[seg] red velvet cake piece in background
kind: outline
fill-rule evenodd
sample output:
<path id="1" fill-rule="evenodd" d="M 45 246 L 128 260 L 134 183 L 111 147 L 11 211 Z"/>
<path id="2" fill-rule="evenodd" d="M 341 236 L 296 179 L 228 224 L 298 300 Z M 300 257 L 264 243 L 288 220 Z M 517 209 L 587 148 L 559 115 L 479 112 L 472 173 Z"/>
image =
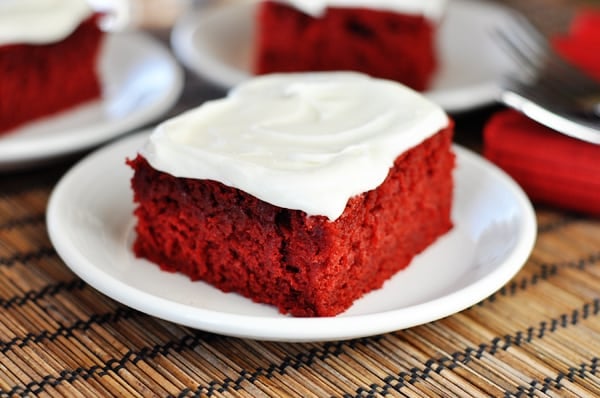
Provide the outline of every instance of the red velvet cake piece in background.
<path id="1" fill-rule="evenodd" d="M 4 25 L 0 31 L 0 134 L 6 133 L 26 123 L 70 108 L 101 96 L 101 87 L 97 70 L 103 34 L 97 26 L 97 20 L 85 0 L 66 0 L 62 2 L 52 2 L 52 11 L 48 11 L 48 1 L 37 1 L 32 8 L 32 1 L 12 2 L 1 9 L 0 23 Z"/>
<path id="2" fill-rule="evenodd" d="M 263 76 L 251 80 L 232 91 L 226 98 L 208 103 L 160 125 L 136 158 L 128 161 L 135 172 L 132 180 L 137 220 L 134 252 L 168 271 L 180 272 L 195 280 L 203 280 L 226 292 L 237 292 L 257 302 L 275 305 L 280 312 L 298 316 L 333 316 L 348 309 L 356 299 L 377 288 L 452 227 L 450 216 L 452 204 L 454 156 L 451 147 L 453 126 L 441 108 L 404 86 L 354 73 L 319 73 Z M 362 99 L 373 98 L 368 105 Z"/>
<path id="3" fill-rule="evenodd" d="M 376 77 L 398 81 L 420 91 L 427 88 L 437 67 L 436 26 L 443 1 L 418 1 L 409 9 L 403 12 L 401 7 L 394 8 L 396 2 L 390 1 L 382 8 L 381 2 L 333 1 L 320 1 L 326 8 L 317 11 L 311 8 L 300 8 L 309 2 L 293 1 L 271 1 L 263 1 L 259 6 L 256 18 L 255 73 L 260 74 L 279 72 L 343 70 L 359 71 Z M 432 13 L 431 6 L 436 8 Z"/>

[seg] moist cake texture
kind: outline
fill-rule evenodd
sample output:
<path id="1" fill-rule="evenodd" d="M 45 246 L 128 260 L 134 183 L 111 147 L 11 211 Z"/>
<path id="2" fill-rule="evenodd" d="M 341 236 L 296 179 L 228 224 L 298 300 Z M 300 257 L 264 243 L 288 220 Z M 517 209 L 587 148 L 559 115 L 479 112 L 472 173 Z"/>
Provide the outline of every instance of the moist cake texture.
<path id="1" fill-rule="evenodd" d="M 134 253 L 159 265 L 164 270 L 184 273 L 194 280 L 203 280 L 226 292 L 237 292 L 258 302 L 276 306 L 280 312 L 298 316 L 332 316 L 345 311 L 357 298 L 380 286 L 451 227 L 451 216 L 454 156 L 451 150 L 452 124 L 442 110 L 405 86 L 355 73 L 318 73 L 262 76 L 242 85 L 226 98 L 206 104 L 159 126 L 136 158 L 127 161 L 135 171 L 132 179 L 137 219 Z"/>

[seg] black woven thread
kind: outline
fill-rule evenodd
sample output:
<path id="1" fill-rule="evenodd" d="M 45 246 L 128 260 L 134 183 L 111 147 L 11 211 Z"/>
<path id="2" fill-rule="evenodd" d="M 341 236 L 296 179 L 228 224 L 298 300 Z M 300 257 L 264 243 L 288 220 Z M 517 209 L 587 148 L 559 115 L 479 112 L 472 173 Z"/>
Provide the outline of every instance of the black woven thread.
<path id="1" fill-rule="evenodd" d="M 318 352 L 313 350 L 307 354 L 300 354 L 295 358 L 286 358 L 280 365 L 271 365 L 267 370 L 260 368 L 253 372 L 242 372 L 236 380 L 228 378 L 221 382 L 215 381 L 211 382 L 208 387 L 200 386 L 193 391 L 188 388 L 182 391 L 178 396 L 185 397 L 207 394 L 211 395 L 218 391 L 236 390 L 241 388 L 241 381 L 251 381 L 262 375 L 270 378 L 274 372 L 283 374 L 287 368 L 292 367 L 297 368 L 303 366 L 309 366 L 315 358 L 325 359 L 333 355 L 329 353 L 319 357 Z M 426 364 L 425 369 L 420 371 L 416 367 L 409 373 L 404 372 L 400 374 L 405 376 L 412 380 L 418 380 L 432 371 L 439 372 L 445 368 L 453 369 L 459 363 L 462 353 L 454 353 L 451 358 L 430 359 Z M 546 266 L 542 266 L 541 278 L 544 279 L 557 274 L 558 269 L 566 267 L 582 269 L 586 264 L 595 264 L 600 258 L 600 254 L 594 254 L 577 261 Z M 547 327 L 547 323 L 541 323 L 538 328 L 530 327 L 524 332 L 519 331 L 513 336 L 505 337 L 506 344 L 518 345 L 531 342 L 535 338 L 543 338 Z M 467 348 L 462 356 L 466 358 L 479 358 L 488 349 L 495 353 L 501 340 L 497 340 L 490 345 L 482 344 L 477 349 Z M 586 319 L 591 314 L 596 315 L 600 308 L 600 302 L 596 300 L 589 304 L 584 305 L 580 311 L 576 311 L 571 315 L 575 321 L 579 318 Z M 388 389 L 395 385 L 400 388 L 404 382 L 396 377 L 390 376 L 394 379 L 384 386 Z M 513 294 L 519 289 L 527 289 L 528 283 L 519 283 L 509 289 Z M 139 352 L 141 358 L 148 352 L 155 353 L 157 348 L 146 348 Z M 26 337 L 19 346 L 23 346 L 34 339 Z M 352 344 L 348 342 L 341 342 L 334 346 L 340 349 L 345 344 Z M 81 369 L 76 372 L 85 375 L 91 369 Z M 550 324 L 565 325 L 564 321 L 550 321 Z M 331 350 L 333 343 L 323 346 Z M 66 378 L 59 378 L 59 382 L 65 382 Z M 368 342 L 368 339 L 361 339 L 360 342 Z M 128 358 L 123 359 L 114 361 L 120 362 Z M 162 347 L 168 347 L 170 343 L 168 343 Z M 563 315 L 560 319 L 567 319 Z M 36 382 L 38 386 L 43 382 Z M 74 373 L 69 373 L 71 378 Z M 370 391 L 370 387 L 364 391 Z M 152 353 L 151 357 L 157 355 Z"/>
<path id="2" fill-rule="evenodd" d="M 32 225 L 36 225 L 43 224 L 45 220 L 45 214 L 36 214 L 34 215 L 26 216 L 21 218 L 10 220 L 6 222 L 0 224 L 0 230 L 11 230 L 17 228 L 21 228 Z"/>
<path id="3" fill-rule="evenodd" d="M 48 296 L 53 296 L 63 292 L 68 292 L 82 289 L 87 285 L 80 279 L 75 279 L 70 281 L 59 282 L 55 284 L 50 284 L 39 290 L 31 290 L 22 295 L 13 296 L 7 299 L 0 298 L 0 307 L 7 309 L 17 306 L 22 306 L 30 302 L 34 302 Z"/>
<path id="4" fill-rule="evenodd" d="M 127 319 L 137 313 L 137 312 L 128 308 L 118 308 L 115 312 L 100 314 L 96 314 L 85 320 L 79 320 L 68 326 L 62 325 L 53 332 L 47 331 L 43 331 L 37 334 L 31 333 L 21 337 L 15 337 L 8 341 L 0 341 L 0 352 L 6 353 L 16 346 L 22 348 L 32 343 L 38 343 L 44 341 L 53 341 L 60 336 L 73 337 L 73 332 L 78 330 L 83 331 L 87 330 L 94 325 L 99 325 L 116 322 L 122 319 Z"/>
<path id="5" fill-rule="evenodd" d="M 361 397 L 386 395 L 392 390 L 399 391 L 407 385 L 416 383 L 426 379 L 433 373 L 439 373 L 446 369 L 452 369 L 457 366 L 467 364 L 473 360 L 482 358 L 483 354 L 494 355 L 500 351 L 504 351 L 514 345 L 522 345 L 530 343 L 534 340 L 544 338 L 553 331 L 548 330 L 547 324 L 552 324 L 553 320 L 542 322 L 536 327 L 530 327 L 525 332 L 519 331 L 512 335 L 494 338 L 488 343 L 483 343 L 476 347 L 468 347 L 464 351 L 456 352 L 448 356 L 427 360 L 422 368 L 413 367 L 396 375 L 388 375 L 381 384 L 373 383 L 368 386 L 359 387 L 354 394 L 345 394 L 344 397 Z M 187 388 L 181 391 L 176 397 L 187 398 L 205 396 L 209 397 L 219 393 L 241 389 L 243 382 L 251 382 L 257 378 L 262 376 L 270 378 L 276 372 L 283 375 L 286 369 L 293 366 L 296 370 L 302 366 L 310 366 L 316 359 L 325 360 L 330 357 L 337 356 L 345 351 L 344 346 L 350 342 L 333 342 L 325 344 L 322 349 L 313 349 L 307 354 L 300 354 L 294 358 L 286 358 L 280 365 L 270 365 L 270 372 L 266 372 L 264 368 L 259 368 L 252 372 L 244 371 L 235 379 L 227 378 L 220 382 L 214 380 L 205 385 L 199 386 L 195 389 Z M 577 323 L 578 320 L 585 319 L 591 316 L 597 316 L 600 312 L 600 298 L 586 304 L 581 309 L 575 309 L 570 315 L 561 315 L 557 320 L 556 324 L 562 328 L 566 328 Z M 361 343 L 367 346 L 374 340 L 366 338 L 355 341 L 351 344 Z M 384 338 L 378 335 L 378 339 Z M 566 318 L 566 322 L 561 321 Z"/>
<path id="6" fill-rule="evenodd" d="M 499 350 L 503 351 L 514 345 L 525 345 L 537 339 L 542 339 L 553 332 L 552 328 L 548 328 L 548 324 L 555 324 L 561 328 L 565 328 L 591 316 L 597 316 L 600 312 L 600 299 L 597 299 L 570 313 L 546 322 L 542 322 L 536 327 L 529 327 L 526 332 L 519 331 L 514 335 L 494 338 L 490 343 L 482 343 L 476 348 L 470 347 L 460 352 L 456 352 L 447 357 L 427 360 L 423 368 L 414 367 L 410 370 L 385 377 L 382 384 L 373 383 L 367 387 L 361 387 L 356 390 L 356 396 L 361 397 L 366 395 L 379 394 L 385 395 L 390 389 L 399 391 L 408 384 L 413 384 L 427 379 L 432 372 L 439 373 L 445 369 L 452 369 L 460 364 L 468 364 L 471 360 L 480 359 L 484 354 L 495 355 Z M 158 355 L 166 355 L 170 352 L 180 352 L 185 349 L 192 350 L 203 341 L 216 336 L 205 333 L 198 332 L 191 335 L 187 335 L 178 341 L 144 348 L 136 352 L 129 351 L 123 357 L 109 360 L 105 365 L 61 371 L 58 376 L 46 375 L 39 381 L 33 381 L 24 386 L 15 386 L 8 391 L 0 391 L 0 397 L 19 395 L 24 396 L 41 393 L 48 386 L 55 387 L 65 382 L 71 382 L 77 379 L 85 379 L 95 376 L 101 377 L 111 372 L 117 372 L 128 363 L 134 364 L 141 360 L 153 359 Z M 293 357 L 287 357 L 279 364 L 273 364 L 266 368 L 259 368 L 251 372 L 243 370 L 236 379 L 226 378 L 221 381 L 214 380 L 203 386 L 199 386 L 193 390 L 189 388 L 182 390 L 176 397 L 212 396 L 217 393 L 241 389 L 244 382 L 253 382 L 259 377 L 271 378 L 275 374 L 283 375 L 290 368 L 298 369 L 304 366 L 310 366 L 317 359 L 323 361 L 331 357 L 337 357 L 345 352 L 344 346 L 368 345 L 382 338 L 382 336 L 370 337 L 351 341 L 333 342 L 325 343 L 321 348 L 314 348 L 307 353 L 301 353 Z M 73 330 L 84 330 L 95 324 L 106 322 L 109 318 L 114 321 L 116 314 L 94 316 L 85 322 L 79 322 L 68 328 L 62 328 L 51 334 L 46 332 L 36 336 L 30 336 L 0 345 L 1 349 L 7 349 L 15 345 L 23 346 L 32 341 L 51 340 L 61 335 L 70 336 Z M 123 309 L 123 317 L 128 311 Z"/>
<path id="7" fill-rule="evenodd" d="M 16 253 L 8 257 L 0 257 L 0 266 L 10 267 L 20 263 L 24 264 L 33 261 L 38 260 L 56 255 L 56 253 L 52 247 L 43 247 L 32 251 Z"/>
<path id="8" fill-rule="evenodd" d="M 324 359 L 333 355 L 331 353 L 319 356 L 317 350 L 308 354 L 299 354 L 297 358 L 288 358 L 278 365 L 272 365 L 265 370 L 260 368 L 253 372 L 242 372 L 236 380 L 226 379 L 222 382 L 214 381 L 207 387 L 200 386 L 194 392 L 189 389 L 182 390 L 180 397 L 197 396 L 205 394 L 213 395 L 217 391 L 237 390 L 241 388 L 241 382 L 254 380 L 261 375 L 271 377 L 274 372 L 283 374 L 286 368 L 293 367 L 309 366 L 315 358 Z M 43 386 L 68 381 L 68 379 L 81 377 L 85 379 L 109 367 L 115 364 L 132 360 L 126 356 L 118 360 L 113 360 L 104 367 L 83 368 L 65 373 L 65 377 L 46 376 L 41 382 L 33 382 L 32 388 L 18 386 L 13 388 L 17 395 L 19 387 L 28 393 L 34 391 L 43 391 Z M 414 368 L 408 373 L 403 371 L 400 375 L 414 381 L 424 378 L 432 371 L 455 367 L 459 362 L 461 357 L 460 353 L 456 353 L 450 358 L 431 359 L 427 361 L 424 371 Z M 551 265 L 542 265 L 540 276 L 534 276 L 529 280 L 545 279 L 556 274 L 560 268 L 575 268 L 582 269 L 586 266 L 597 263 L 600 259 L 600 253 L 595 253 L 578 261 Z M 28 335 L 23 338 L 16 338 L 7 343 L 0 343 L 0 350 L 4 351 L 17 344 L 21 347 L 32 341 L 40 341 L 45 338 L 52 339 L 61 334 L 70 335 L 64 331 L 59 331 L 52 334 L 44 333 L 37 336 Z M 524 341 L 529 343 L 534 337 L 543 338 L 547 326 L 543 322 L 538 329 L 528 328 L 527 333 L 517 332 L 514 337 L 508 336 L 507 343 L 520 344 Z M 484 344 L 480 345 L 478 349 L 468 348 L 463 356 L 466 360 L 471 357 L 480 358 L 487 348 L 494 354 L 501 339 L 490 345 Z M 18 261 L 28 261 L 45 255 L 40 251 L 20 254 L 7 259 L 0 259 L 0 264 L 12 264 Z M 590 315 L 590 307 L 594 307 L 592 313 L 596 315 L 600 306 L 597 300 L 591 304 L 586 304 L 582 309 L 581 313 L 577 310 L 573 316 L 576 322 L 577 317 L 586 318 Z M 362 388 L 366 392 L 379 388 L 391 389 L 394 385 L 400 389 L 404 382 L 396 377 L 390 376 L 385 380 L 390 380 L 383 387 L 373 384 L 368 389 Z M 528 283 L 522 281 L 503 291 L 502 294 L 515 294 L 517 290 L 524 289 L 534 282 Z M 145 356 L 152 358 L 158 354 L 155 347 L 151 349 L 144 349 L 132 359 L 136 362 Z M 82 324 L 75 324 L 73 330 L 79 329 Z M 102 323 L 97 321 L 90 318 L 91 323 Z M 555 320 L 550 323 L 558 325 L 559 321 Z M 347 342 L 337 343 L 339 347 Z M 560 324 L 564 326 L 565 322 L 561 320 Z M 53 380 L 50 384 L 46 379 Z M 168 347 L 169 343 L 162 347 Z M 332 347 L 327 345 L 323 347 Z"/>
<path id="9" fill-rule="evenodd" d="M 203 386 L 201 385 L 194 389 L 188 388 L 182 390 L 179 394 L 172 396 L 178 398 L 205 397 L 211 397 L 217 393 L 221 394 L 232 390 L 236 391 L 242 389 L 243 383 L 246 382 L 254 383 L 257 378 L 261 377 L 272 378 L 275 374 L 284 375 L 287 369 L 292 368 L 297 370 L 303 367 L 312 365 L 317 360 L 324 361 L 329 358 L 333 357 L 337 357 L 346 352 L 345 347 L 354 347 L 360 344 L 367 346 L 373 341 L 379 341 L 383 336 L 376 336 L 369 338 L 363 338 L 347 341 L 330 342 L 324 343 L 320 348 L 313 348 L 306 353 L 300 353 L 293 357 L 287 357 L 279 364 L 272 364 L 267 368 L 260 367 L 251 372 L 244 370 L 240 372 L 238 377 L 234 379 L 228 377 L 221 381 L 214 380 Z"/>
<path id="10" fill-rule="evenodd" d="M 576 382 L 579 379 L 584 379 L 591 376 L 595 376 L 599 373 L 600 358 L 594 357 L 587 363 L 583 363 L 576 367 L 570 367 L 567 373 L 560 372 L 553 378 L 547 377 L 542 380 L 533 380 L 527 385 L 521 385 L 516 388 L 516 391 L 505 391 L 504 397 L 521 397 L 525 396 L 530 397 L 535 397 L 537 392 L 546 393 L 551 390 L 559 390 L 564 387 L 563 382 L 565 379 L 572 383 Z"/>
<path id="11" fill-rule="evenodd" d="M 551 264 L 541 264 L 539 267 L 539 271 L 526 278 L 519 280 L 513 280 L 501 288 L 495 293 L 491 295 L 486 299 L 477 304 L 477 305 L 481 306 L 495 301 L 498 296 L 514 296 L 518 292 L 526 290 L 530 287 L 535 285 L 540 281 L 549 279 L 552 277 L 557 276 L 561 269 L 574 269 L 583 270 L 590 266 L 596 265 L 600 263 L 600 252 L 595 252 L 574 261 Z"/>
<path id="12" fill-rule="evenodd" d="M 543 321 L 536 327 L 529 327 L 526 332 L 519 331 L 514 334 L 494 338 L 488 343 L 482 343 L 477 348 L 471 347 L 459 352 L 455 352 L 448 356 L 435 359 L 429 359 L 422 368 L 413 368 L 408 372 L 404 371 L 396 375 L 390 375 L 383 379 L 383 383 L 373 383 L 368 387 L 360 387 L 356 390 L 354 395 L 346 394 L 345 397 L 361 397 L 379 395 L 385 395 L 391 390 L 399 391 L 408 385 L 416 383 L 427 379 L 432 372 L 439 373 L 445 369 L 451 369 L 459 365 L 464 365 L 474 360 L 480 359 L 484 354 L 493 356 L 500 351 L 505 351 L 512 346 L 521 346 L 530 343 L 534 340 L 540 340 L 560 329 L 564 329 L 577 324 L 582 320 L 600 314 L 600 299 L 596 299 L 578 309 L 574 309 L 571 313 L 561 315 L 548 321 Z M 558 384 L 560 380 L 551 379 L 546 388 L 551 388 L 551 383 Z M 576 374 L 570 371 L 568 375 L 574 381 Z M 594 367 L 594 373 L 598 365 L 596 360 Z"/>
<path id="13" fill-rule="evenodd" d="M 33 381 L 24 386 L 14 386 L 8 391 L 0 391 L 0 397 L 8 397 L 16 395 L 25 396 L 32 394 L 38 394 L 44 391 L 46 387 L 55 387 L 65 382 L 72 382 L 77 379 L 87 379 L 94 376 L 102 377 L 111 372 L 117 372 L 129 363 L 135 364 L 141 360 L 150 360 L 159 355 L 167 355 L 171 352 L 180 352 L 186 349 L 193 350 L 202 342 L 221 337 L 212 334 L 200 332 L 186 336 L 177 341 L 173 341 L 151 347 L 146 347 L 136 352 L 129 351 L 121 358 L 108 360 L 104 366 L 94 366 L 90 368 L 80 368 L 73 370 L 62 370 L 58 376 L 46 375 L 39 381 Z M 259 375 L 271 378 L 275 373 L 284 374 L 286 369 L 291 368 L 297 369 L 311 364 L 317 359 L 325 359 L 331 356 L 338 356 L 342 353 L 341 346 L 346 345 L 353 345 L 359 342 L 366 343 L 368 339 L 361 339 L 354 342 L 327 343 L 320 349 L 315 348 L 306 353 L 301 353 L 294 357 L 288 357 L 279 365 L 274 364 L 265 369 L 260 368 L 253 372 L 242 371 L 236 380 L 228 378 L 221 382 L 212 381 L 205 390 L 211 395 L 218 391 L 222 392 L 232 390 L 240 390 L 242 381 L 254 382 Z M 184 396 L 192 392 L 185 388 L 179 396 Z"/>
<path id="14" fill-rule="evenodd" d="M 79 379 L 86 380 L 92 377 L 102 377 L 111 373 L 117 373 L 129 363 L 135 364 L 140 361 L 152 359 L 159 355 L 167 355 L 171 352 L 180 352 L 187 349 L 192 350 L 198 346 L 201 342 L 216 338 L 216 335 L 202 332 L 198 332 L 192 335 L 187 335 L 177 341 L 172 341 L 162 345 L 156 345 L 152 347 L 146 347 L 137 352 L 129 351 L 120 358 L 110 359 L 102 366 L 97 365 L 87 368 L 82 367 L 72 370 L 63 370 L 57 376 L 53 375 L 45 375 L 40 381 L 32 381 L 23 386 L 18 385 L 13 387 L 8 391 L 0 390 L 0 397 L 11 397 L 15 396 L 28 397 L 32 395 L 37 395 L 45 391 L 46 387 L 56 387 L 65 382 L 71 383 Z M 54 332 L 51 336 L 44 335 L 39 338 L 51 340 L 61 335 L 67 336 L 71 336 L 72 331 L 63 331 Z M 92 324 L 99 324 L 109 321 L 102 316 L 98 316 L 103 319 L 89 320 L 84 327 L 80 325 L 77 329 L 86 329 L 92 326 Z M 115 321 L 117 317 L 121 319 L 131 315 L 133 311 L 123 309 L 121 313 L 110 314 L 111 321 Z"/>
<path id="15" fill-rule="evenodd" d="M 581 216 L 574 215 L 570 216 L 564 217 L 557 220 L 543 225 L 539 225 L 537 230 L 538 234 L 543 234 L 553 232 L 557 230 L 575 223 L 579 222 L 584 219 Z"/>

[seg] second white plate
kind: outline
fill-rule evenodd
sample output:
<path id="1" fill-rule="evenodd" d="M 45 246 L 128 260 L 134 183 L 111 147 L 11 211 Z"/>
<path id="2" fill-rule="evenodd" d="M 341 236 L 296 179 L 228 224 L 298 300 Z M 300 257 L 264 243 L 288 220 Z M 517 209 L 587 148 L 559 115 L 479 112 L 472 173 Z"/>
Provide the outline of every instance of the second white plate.
<path id="1" fill-rule="evenodd" d="M 383 333 L 426 323 L 452 314 L 474 304 L 488 296 L 505 284 L 522 266 L 532 250 L 536 234 L 535 216 L 530 203 L 520 188 L 504 173 L 480 157 L 460 147 L 456 147 L 458 165 L 455 174 L 455 191 L 453 211 L 454 229 L 414 259 L 410 267 L 386 282 L 383 288 L 368 294 L 339 316 L 327 318 L 296 318 L 279 314 L 274 307 L 258 304 L 233 293 L 224 293 L 203 282 L 192 282 L 185 276 L 161 271 L 158 266 L 135 257 L 131 249 L 134 233 L 133 203 L 129 180 L 133 172 L 124 163 L 125 157 L 133 157 L 148 135 L 141 133 L 121 140 L 101 149 L 84 159 L 66 174 L 53 191 L 48 207 L 47 220 L 50 237 L 58 253 L 69 267 L 85 281 L 103 293 L 124 304 L 151 315 L 195 328 L 227 335 L 265 340 L 306 341 L 346 339 Z"/>
<path id="2" fill-rule="evenodd" d="M 439 44 L 440 66 L 430 89 L 425 94 L 449 112 L 461 112 L 494 102 L 498 95 L 497 80 L 511 68 L 509 60 L 498 51 L 491 35 L 492 27 L 511 17 L 510 12 L 498 5 L 476 0 L 451 0 L 439 30 L 437 39 Z M 179 19 L 172 33 L 172 45 L 178 58 L 189 68 L 210 81 L 225 88 L 229 88 L 250 77 L 254 26 L 255 2 L 235 2 L 230 5 L 210 8 L 202 8 Z"/>
<path id="3" fill-rule="evenodd" d="M 167 111 L 178 99 L 183 86 L 183 74 L 175 59 L 163 45 L 149 35 L 131 32 L 107 35 L 100 58 L 99 71 L 102 87 L 102 98 L 97 100 L 33 122 L 0 137 L 0 171 L 27 167 L 62 156 L 93 147 L 119 135 L 153 121 Z"/>

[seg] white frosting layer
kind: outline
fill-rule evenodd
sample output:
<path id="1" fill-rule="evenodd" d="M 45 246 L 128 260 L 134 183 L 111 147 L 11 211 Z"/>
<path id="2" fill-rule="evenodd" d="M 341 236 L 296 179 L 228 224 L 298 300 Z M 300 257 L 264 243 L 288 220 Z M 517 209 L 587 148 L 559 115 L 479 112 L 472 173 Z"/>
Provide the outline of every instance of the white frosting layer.
<path id="1" fill-rule="evenodd" d="M 423 15 L 430 19 L 435 20 L 439 19 L 443 13 L 445 8 L 446 0 L 275 0 L 284 3 L 286 3 L 307 14 L 317 17 L 323 15 L 327 7 L 350 8 L 364 8 L 382 10 L 414 15 Z"/>
<path id="2" fill-rule="evenodd" d="M 92 11 L 86 0 L 0 0 L 0 45 L 7 44 L 43 44 L 56 42 L 65 38 L 75 30 L 83 20 L 91 15 Z"/>
<path id="3" fill-rule="evenodd" d="M 301 210 L 310 215 L 323 215 L 334 221 L 341 215 L 351 197 L 376 188 L 384 181 L 397 156 L 448 125 L 448 117 L 441 108 L 414 91 L 397 83 L 352 72 L 320 72 L 322 73 L 274 74 L 255 78 L 241 85 L 225 98 L 207 103 L 159 125 L 140 152 L 154 168 L 178 177 L 215 180 L 244 191 L 279 207 Z"/>

